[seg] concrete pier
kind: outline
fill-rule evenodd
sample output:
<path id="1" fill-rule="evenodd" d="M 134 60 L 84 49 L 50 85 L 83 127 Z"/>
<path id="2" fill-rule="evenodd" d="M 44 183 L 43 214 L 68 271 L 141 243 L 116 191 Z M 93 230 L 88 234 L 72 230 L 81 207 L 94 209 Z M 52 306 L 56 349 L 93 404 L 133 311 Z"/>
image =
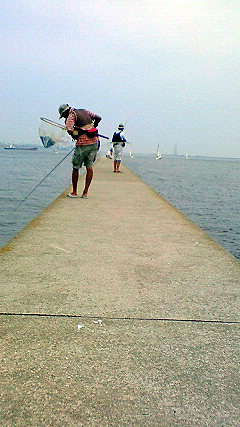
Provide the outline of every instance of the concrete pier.
<path id="1" fill-rule="evenodd" d="M 102 158 L 95 166 L 95 174 L 88 199 L 70 199 L 63 194 L 21 232 L 1 252 L 1 403 L 1 426 L 32 426 L 36 427 L 59 426 L 127 427 L 132 426 L 212 426 L 239 426 L 238 388 L 239 380 L 237 366 L 239 346 L 239 303 L 240 263 L 232 256 L 124 166 L 122 174 L 112 173 L 112 162 Z M 80 191 L 83 185 L 84 175 L 79 182 Z"/>

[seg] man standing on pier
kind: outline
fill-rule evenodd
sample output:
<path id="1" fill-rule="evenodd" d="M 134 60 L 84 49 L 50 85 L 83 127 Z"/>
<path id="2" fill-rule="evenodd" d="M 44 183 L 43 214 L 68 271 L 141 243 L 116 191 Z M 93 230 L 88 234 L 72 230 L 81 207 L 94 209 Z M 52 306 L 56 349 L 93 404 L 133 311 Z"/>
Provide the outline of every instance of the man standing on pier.
<path id="1" fill-rule="evenodd" d="M 114 168 L 113 172 L 119 173 L 123 173 L 120 170 L 120 166 L 122 158 L 122 151 L 124 146 L 127 141 L 124 135 L 123 136 L 124 125 L 119 123 L 118 130 L 113 134 L 112 138 L 113 154 L 113 162 Z"/>
<path id="2" fill-rule="evenodd" d="M 72 160 L 73 169 L 72 174 L 72 191 L 68 196 L 72 198 L 78 197 L 77 189 L 79 174 L 79 170 L 83 164 L 86 168 L 86 173 L 85 186 L 81 196 L 81 198 L 87 199 L 89 189 L 93 176 L 93 164 L 96 158 L 98 147 L 98 137 L 96 128 L 101 120 L 101 117 L 91 112 L 84 109 L 75 109 L 66 104 L 61 104 L 58 110 L 60 115 L 59 119 L 63 117 L 65 120 L 65 124 L 71 137 L 77 141 Z"/>

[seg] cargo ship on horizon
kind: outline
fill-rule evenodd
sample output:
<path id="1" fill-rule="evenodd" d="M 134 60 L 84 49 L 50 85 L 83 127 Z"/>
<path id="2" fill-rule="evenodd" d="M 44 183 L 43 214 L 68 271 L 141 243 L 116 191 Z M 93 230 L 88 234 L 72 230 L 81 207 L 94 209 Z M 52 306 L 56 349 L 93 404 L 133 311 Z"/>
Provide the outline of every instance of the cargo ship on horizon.
<path id="1" fill-rule="evenodd" d="M 4 147 L 4 149 L 9 150 L 17 150 L 32 151 L 36 151 L 37 149 L 38 148 L 34 146 L 32 147 L 22 145 L 24 146 L 16 146 L 9 144 L 8 146 Z"/>

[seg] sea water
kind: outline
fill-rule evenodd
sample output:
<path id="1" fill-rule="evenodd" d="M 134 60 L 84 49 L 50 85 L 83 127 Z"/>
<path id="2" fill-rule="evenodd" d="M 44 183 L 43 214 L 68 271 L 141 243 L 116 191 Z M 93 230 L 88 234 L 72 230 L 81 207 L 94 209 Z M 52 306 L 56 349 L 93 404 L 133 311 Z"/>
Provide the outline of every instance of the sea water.
<path id="1" fill-rule="evenodd" d="M 125 157 L 124 162 L 128 168 L 138 175 L 161 195 L 178 209 L 184 213 L 188 218 L 205 230 L 205 232 L 237 258 L 240 259 L 240 159 L 209 158 L 199 157 L 191 157 L 193 158 L 163 156 L 159 161 L 153 156 L 139 155 L 133 158 Z"/>
<path id="2" fill-rule="evenodd" d="M 192 158 L 188 159 L 182 158 L 164 157 L 160 160 L 156 160 L 154 156 L 140 155 L 131 158 L 125 155 L 122 162 L 131 170 L 138 175 L 161 195 L 207 232 L 211 237 L 236 257 L 240 259 L 240 219 L 239 215 L 240 159 L 226 159 Z M 50 149 L 40 149 L 36 151 L 17 151 L 0 149 L 0 247 L 2 247 L 67 188 L 71 185 L 71 154 L 55 169 L 55 166 L 69 153 L 64 151 L 56 153 Z M 53 171 L 31 195 L 26 197 L 53 168 Z M 108 167 L 112 168 L 110 159 Z M 19 203 L 21 203 L 18 208 L 14 210 Z"/>
<path id="3" fill-rule="evenodd" d="M 5 150 L 0 147 L 0 178 L 1 182 L 0 189 L 0 247 L 2 247 L 24 227 L 29 222 L 35 217 L 67 188 L 71 185 L 71 154 L 42 182 L 28 198 L 28 195 L 38 184 L 68 153 L 67 151 L 56 152 L 52 150 L 25 151 Z"/>

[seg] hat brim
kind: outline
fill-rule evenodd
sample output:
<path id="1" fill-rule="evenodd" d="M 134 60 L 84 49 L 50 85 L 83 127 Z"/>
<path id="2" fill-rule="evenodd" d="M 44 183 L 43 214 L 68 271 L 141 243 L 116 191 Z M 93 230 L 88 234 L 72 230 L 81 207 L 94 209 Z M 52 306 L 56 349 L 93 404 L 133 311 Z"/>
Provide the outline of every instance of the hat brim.
<path id="1" fill-rule="evenodd" d="M 62 118 L 64 113 L 70 109 L 70 107 L 67 107 L 65 110 L 64 109 L 60 115 L 59 119 L 61 119 Z"/>

